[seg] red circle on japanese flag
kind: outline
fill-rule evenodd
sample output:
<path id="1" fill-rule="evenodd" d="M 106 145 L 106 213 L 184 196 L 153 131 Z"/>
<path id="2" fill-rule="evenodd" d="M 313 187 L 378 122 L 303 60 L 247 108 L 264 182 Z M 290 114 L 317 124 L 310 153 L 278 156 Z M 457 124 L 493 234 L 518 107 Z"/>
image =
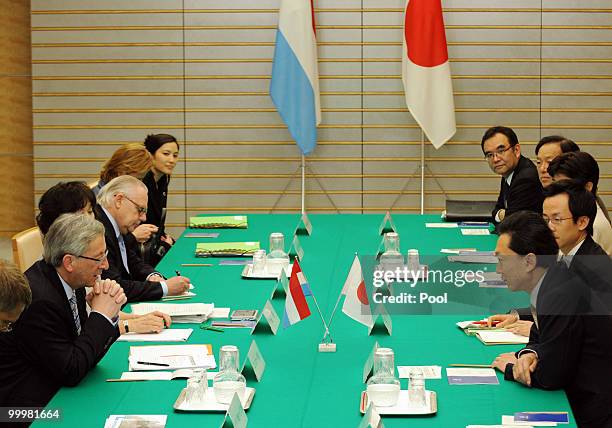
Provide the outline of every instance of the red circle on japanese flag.
<path id="1" fill-rule="evenodd" d="M 439 0 L 410 0 L 406 8 L 405 21 L 405 36 L 408 56 L 411 62 L 423 67 L 432 67 L 440 65 L 448 61 L 448 57 L 447 46 L 445 34 L 441 3 Z"/>

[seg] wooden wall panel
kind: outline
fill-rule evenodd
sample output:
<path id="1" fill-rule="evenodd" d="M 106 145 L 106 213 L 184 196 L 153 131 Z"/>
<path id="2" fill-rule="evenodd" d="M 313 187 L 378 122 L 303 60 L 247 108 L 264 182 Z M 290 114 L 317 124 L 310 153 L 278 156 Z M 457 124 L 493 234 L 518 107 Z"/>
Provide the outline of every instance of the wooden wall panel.
<path id="1" fill-rule="evenodd" d="M 32 204 L 33 194 L 32 133 L 32 103 L 30 21 L 30 1 L 18 0 L 4 0 L 0 12 L 0 41 L 0 59 L 0 126 L 2 130 L 2 144 L 0 148 L 0 160 L 3 165 L 0 172 L 0 236 L 7 237 L 33 225 L 34 213 Z"/>
<path id="2" fill-rule="evenodd" d="M 299 209 L 298 152 L 267 94 L 279 0 L 217 2 L 210 0 L 139 0 L 126 3 L 118 0 L 33 0 L 32 31 L 36 189 L 37 196 L 57 179 L 96 178 L 101 163 L 120 143 L 141 141 L 148 132 L 172 132 L 181 142 L 181 161 L 171 185 L 169 222 L 178 233 L 189 215 L 199 211 L 295 211 Z M 525 154 L 534 159 L 534 145 L 544 134 L 561 133 L 575 140 L 600 160 L 602 197 L 612 206 L 609 189 L 612 110 L 612 9 L 606 0 L 514 0 L 511 5 L 502 0 L 443 0 L 455 97 L 458 131 L 450 143 L 438 150 L 426 145 L 426 211 L 439 212 L 446 198 L 495 199 L 500 179 L 490 172 L 480 150 L 480 137 L 490 125 L 505 124 L 517 130 Z M 317 12 L 323 122 L 319 130 L 319 145 L 308 161 L 306 208 L 314 212 L 377 212 L 392 208 L 412 213 L 419 209 L 419 168 L 421 133 L 405 106 L 400 76 L 401 30 L 403 0 L 317 0 Z"/>

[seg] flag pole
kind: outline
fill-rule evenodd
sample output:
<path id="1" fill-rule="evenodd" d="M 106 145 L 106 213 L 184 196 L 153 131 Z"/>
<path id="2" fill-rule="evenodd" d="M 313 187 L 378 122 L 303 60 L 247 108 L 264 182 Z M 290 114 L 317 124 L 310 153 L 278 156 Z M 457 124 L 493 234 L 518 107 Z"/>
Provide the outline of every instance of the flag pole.
<path id="1" fill-rule="evenodd" d="M 424 200 L 425 166 L 425 151 L 424 132 L 421 127 L 421 181 L 420 204 L 420 214 L 423 215 L 424 213 Z"/>
<path id="2" fill-rule="evenodd" d="M 343 295 L 344 287 L 343 288 L 343 289 L 339 295 L 335 304 L 334 308 L 330 317 L 329 323 L 329 327 L 331 327 L 335 313 L 336 313 L 339 303 Z M 355 253 L 355 257 L 358 257 L 358 253 L 356 251 Z"/>
<path id="3" fill-rule="evenodd" d="M 310 293 L 313 298 L 316 307 L 322 321 L 325 328 L 325 331 L 324 336 L 322 340 L 322 343 L 326 343 L 325 340 L 328 336 L 329 338 L 329 343 L 333 343 L 333 341 L 328 325 L 325 320 L 319 306 L 315 296 L 311 289 L 310 288 Z"/>
<path id="4" fill-rule="evenodd" d="M 301 214 L 303 215 L 305 212 L 305 157 L 303 153 L 302 152 L 301 159 Z"/>

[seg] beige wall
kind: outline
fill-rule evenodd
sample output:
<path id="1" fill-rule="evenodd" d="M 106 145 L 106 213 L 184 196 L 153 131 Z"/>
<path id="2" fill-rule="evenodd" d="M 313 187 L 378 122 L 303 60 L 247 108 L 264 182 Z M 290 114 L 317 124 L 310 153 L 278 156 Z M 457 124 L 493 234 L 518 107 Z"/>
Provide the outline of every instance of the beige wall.
<path id="1" fill-rule="evenodd" d="M 2 166 L 0 170 L 0 236 L 8 237 L 19 231 L 32 226 L 34 222 L 33 193 L 32 132 L 32 102 L 30 22 L 30 2 L 26 0 L 3 0 L 0 9 L 0 59 L 0 127 L 2 131 L 2 142 L 0 146 L 0 158 Z"/>
<path id="2" fill-rule="evenodd" d="M 172 132 L 182 143 L 182 161 L 172 182 L 168 222 L 179 230 L 189 215 L 199 212 L 269 212 L 274 206 L 281 211 L 299 210 L 299 179 L 289 181 L 299 164 L 299 153 L 267 96 L 279 0 L 239 0 L 228 2 L 193 0 L 155 0 L 123 1 L 33 0 L 32 30 L 36 195 L 59 180 L 76 179 L 94 180 L 104 159 L 122 142 L 141 141 L 148 132 Z M 523 143 L 524 153 L 533 158 L 534 145 L 541 136 L 559 132 L 573 139 L 600 160 L 602 197 L 609 203 L 612 108 L 612 10 L 607 0 L 515 0 L 444 0 L 444 4 L 459 129 L 452 142 L 437 151 L 427 145 L 426 208 L 431 213 L 443 208 L 445 197 L 495 199 L 500 179 L 491 173 L 483 159 L 478 141 L 486 128 L 497 123 L 514 127 Z M 306 208 L 311 212 L 333 212 L 333 204 L 343 212 L 376 212 L 388 209 L 394 202 L 396 211 L 413 212 L 419 209 L 418 161 L 420 154 L 420 132 L 404 105 L 400 75 L 401 25 L 403 0 L 322 0 L 316 1 L 323 115 L 318 147 L 309 159 Z M 319 185 L 328 191 L 332 204 Z M 396 200 L 401 188 L 406 194 Z"/>

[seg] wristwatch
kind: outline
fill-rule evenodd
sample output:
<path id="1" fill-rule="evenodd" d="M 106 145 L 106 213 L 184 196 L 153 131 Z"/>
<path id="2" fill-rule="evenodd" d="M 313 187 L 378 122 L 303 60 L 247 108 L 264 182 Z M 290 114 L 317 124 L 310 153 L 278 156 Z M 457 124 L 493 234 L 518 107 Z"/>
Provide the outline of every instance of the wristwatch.
<path id="1" fill-rule="evenodd" d="M 129 320 L 124 320 L 123 323 L 124 328 L 125 332 L 125 333 L 129 333 Z"/>

